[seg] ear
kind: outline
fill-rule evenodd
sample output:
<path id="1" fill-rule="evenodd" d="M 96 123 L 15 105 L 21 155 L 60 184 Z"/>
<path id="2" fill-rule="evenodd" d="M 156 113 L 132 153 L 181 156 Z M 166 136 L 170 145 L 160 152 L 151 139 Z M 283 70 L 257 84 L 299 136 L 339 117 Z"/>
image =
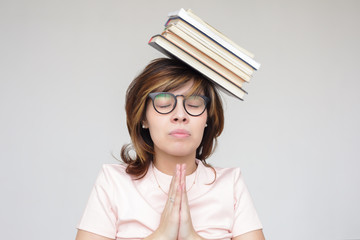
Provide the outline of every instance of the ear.
<path id="1" fill-rule="evenodd" d="M 148 128 L 148 124 L 146 120 L 143 120 L 142 123 L 142 127 L 143 129 L 147 129 Z"/>

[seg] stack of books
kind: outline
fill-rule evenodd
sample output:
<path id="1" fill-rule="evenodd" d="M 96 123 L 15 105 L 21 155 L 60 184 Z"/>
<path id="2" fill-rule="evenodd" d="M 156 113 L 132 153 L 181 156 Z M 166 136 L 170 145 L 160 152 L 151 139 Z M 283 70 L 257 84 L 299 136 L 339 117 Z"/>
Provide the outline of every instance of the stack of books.
<path id="1" fill-rule="evenodd" d="M 243 84 L 249 82 L 255 70 L 259 70 L 260 64 L 253 59 L 254 55 L 236 44 L 234 42 L 198 17 L 190 10 L 179 9 L 181 10 L 169 13 L 169 18 L 165 25 L 165 30 L 160 34 L 154 35 L 148 43 L 156 49 L 170 57 L 174 57 L 179 59 L 197 70 L 214 82 L 228 93 L 242 100 L 247 93 L 243 88 Z"/>

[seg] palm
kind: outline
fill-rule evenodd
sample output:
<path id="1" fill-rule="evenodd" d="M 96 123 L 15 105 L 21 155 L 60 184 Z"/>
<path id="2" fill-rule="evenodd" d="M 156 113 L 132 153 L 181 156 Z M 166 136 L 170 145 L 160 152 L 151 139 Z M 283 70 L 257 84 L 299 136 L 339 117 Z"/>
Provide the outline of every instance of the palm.
<path id="1" fill-rule="evenodd" d="M 181 166 L 177 165 L 176 171 L 170 186 L 169 197 L 164 208 L 161 218 L 160 224 L 158 228 L 149 238 L 150 239 L 184 240 L 189 239 L 199 238 L 193 227 L 189 208 L 186 190 L 185 182 L 185 163 Z"/>

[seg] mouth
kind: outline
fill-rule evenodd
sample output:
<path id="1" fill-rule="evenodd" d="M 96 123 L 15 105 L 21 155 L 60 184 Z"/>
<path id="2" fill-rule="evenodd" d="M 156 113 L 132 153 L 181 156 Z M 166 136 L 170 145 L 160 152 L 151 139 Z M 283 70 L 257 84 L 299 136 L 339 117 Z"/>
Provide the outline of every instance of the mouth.
<path id="1" fill-rule="evenodd" d="M 171 136 L 178 138 L 186 138 L 190 136 L 191 135 L 189 131 L 182 129 L 177 129 L 172 131 L 168 134 Z"/>

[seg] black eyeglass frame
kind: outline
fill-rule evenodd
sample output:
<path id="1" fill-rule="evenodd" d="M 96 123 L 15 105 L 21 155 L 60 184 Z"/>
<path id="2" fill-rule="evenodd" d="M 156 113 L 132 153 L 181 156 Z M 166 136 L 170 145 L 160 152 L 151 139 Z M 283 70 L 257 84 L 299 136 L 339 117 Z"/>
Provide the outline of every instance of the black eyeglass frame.
<path id="1" fill-rule="evenodd" d="M 190 95 L 200 97 L 204 100 L 205 106 L 203 111 L 199 114 L 194 115 L 194 114 L 189 113 L 187 109 L 186 108 L 185 102 L 187 98 L 186 97 L 186 96 L 179 94 L 181 95 L 175 95 L 169 92 L 151 92 L 153 93 L 149 93 L 148 98 L 149 96 L 152 100 L 152 103 L 155 110 L 160 114 L 167 114 L 171 112 L 176 108 L 177 102 L 177 98 L 178 96 L 182 96 L 184 100 L 183 101 L 183 106 L 186 112 L 187 113 L 191 116 L 198 116 L 202 115 L 205 111 L 207 107 L 207 105 L 210 101 L 210 98 L 207 97 L 202 95 Z M 155 106 L 155 98 L 160 94 L 168 94 L 174 97 L 175 101 L 173 108 L 169 111 L 165 113 L 159 112 Z"/>

